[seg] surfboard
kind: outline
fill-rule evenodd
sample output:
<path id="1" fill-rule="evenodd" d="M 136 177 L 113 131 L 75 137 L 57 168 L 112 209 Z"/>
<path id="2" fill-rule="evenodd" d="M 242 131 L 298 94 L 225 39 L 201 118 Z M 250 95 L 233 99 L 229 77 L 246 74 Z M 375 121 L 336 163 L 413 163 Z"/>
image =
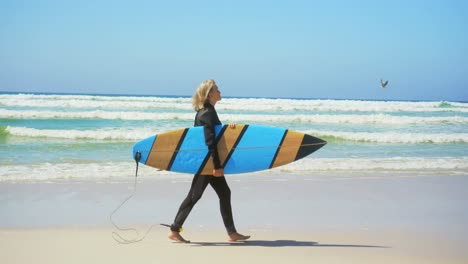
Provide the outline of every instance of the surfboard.
<path id="1" fill-rule="evenodd" d="M 287 164 L 305 157 L 323 147 L 327 142 L 319 138 L 292 130 L 274 127 L 256 125 L 236 124 L 235 128 L 231 128 L 227 125 L 217 125 L 215 129 L 219 158 L 226 174 L 233 174 L 259 171 L 269 169 Z M 208 153 L 208 149 L 205 143 L 203 126 L 175 130 L 153 135 L 134 144 L 133 149 L 133 158 L 139 156 L 140 163 L 162 170 L 184 173 L 211 175 L 213 170 L 212 158 Z"/>

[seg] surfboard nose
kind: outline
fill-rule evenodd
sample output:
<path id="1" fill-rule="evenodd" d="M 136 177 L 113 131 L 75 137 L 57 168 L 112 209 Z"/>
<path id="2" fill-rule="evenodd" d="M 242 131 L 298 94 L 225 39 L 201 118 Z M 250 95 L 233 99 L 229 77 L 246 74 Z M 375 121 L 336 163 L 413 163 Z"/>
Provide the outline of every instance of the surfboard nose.
<path id="1" fill-rule="evenodd" d="M 153 143 L 156 138 L 156 135 L 155 135 L 148 138 L 142 140 L 134 144 L 132 151 L 133 158 L 134 160 L 143 164 L 146 164 L 147 159 L 151 150 Z M 137 161 L 137 157 L 138 155 L 138 159 Z"/>
<path id="2" fill-rule="evenodd" d="M 306 134 L 305 134 L 301 143 L 301 145 L 297 153 L 295 160 L 297 160 L 301 159 L 310 154 L 316 151 L 322 147 L 327 144 L 327 142 L 319 138 Z"/>

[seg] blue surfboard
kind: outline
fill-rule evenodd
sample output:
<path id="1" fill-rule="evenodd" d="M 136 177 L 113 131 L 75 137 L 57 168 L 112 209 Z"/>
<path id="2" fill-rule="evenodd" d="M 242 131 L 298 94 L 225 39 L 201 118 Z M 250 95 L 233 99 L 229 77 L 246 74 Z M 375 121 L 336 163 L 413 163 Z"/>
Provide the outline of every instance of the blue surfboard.
<path id="1" fill-rule="evenodd" d="M 288 129 L 266 126 L 237 124 L 234 129 L 226 125 L 216 126 L 215 130 L 220 161 L 224 169 L 225 174 L 233 174 L 259 171 L 281 166 L 302 158 L 314 152 L 324 146 L 327 142 L 316 137 Z M 208 149 L 205 143 L 203 127 L 190 127 L 153 135 L 134 144 L 133 149 L 133 157 L 140 156 L 139 162 L 158 169 L 183 173 L 212 175 L 213 167 L 212 157 L 208 154 Z"/>

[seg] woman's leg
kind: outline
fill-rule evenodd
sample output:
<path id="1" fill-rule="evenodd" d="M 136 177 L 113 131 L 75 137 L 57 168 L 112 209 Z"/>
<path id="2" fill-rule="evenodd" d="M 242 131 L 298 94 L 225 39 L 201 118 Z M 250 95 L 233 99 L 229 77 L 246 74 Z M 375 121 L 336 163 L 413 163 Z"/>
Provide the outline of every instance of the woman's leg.
<path id="1" fill-rule="evenodd" d="M 219 198 L 221 215 L 228 234 L 237 233 L 234 223 L 231 204 L 231 192 L 226 180 L 224 176 L 222 177 L 211 177 L 210 184 L 213 188 L 217 194 Z"/>
<path id="2" fill-rule="evenodd" d="M 174 222 L 171 226 L 171 231 L 178 232 L 184 223 L 186 219 L 196 203 L 201 198 L 203 193 L 207 186 L 209 181 L 209 176 L 201 175 L 195 175 L 193 179 L 191 187 L 187 196 L 184 200 L 180 206 L 175 218 Z"/>

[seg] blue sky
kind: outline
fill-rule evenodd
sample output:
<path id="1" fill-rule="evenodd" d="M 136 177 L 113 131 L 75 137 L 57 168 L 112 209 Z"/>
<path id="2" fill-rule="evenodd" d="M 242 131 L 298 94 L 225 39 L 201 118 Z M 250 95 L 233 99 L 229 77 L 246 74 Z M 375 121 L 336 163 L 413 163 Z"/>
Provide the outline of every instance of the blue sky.
<path id="1" fill-rule="evenodd" d="M 224 96 L 233 96 L 405 100 L 468 100 L 468 1 L 443 0 L 437 1 L 333 1 L 257 1 L 253 0 L 221 1 L 130 1 L 2 0 L 0 4 L 0 91 L 105 93 L 169 95 L 191 95 L 203 79 L 216 79 Z M 390 80 L 386 89 L 380 88 L 380 78 Z"/>

